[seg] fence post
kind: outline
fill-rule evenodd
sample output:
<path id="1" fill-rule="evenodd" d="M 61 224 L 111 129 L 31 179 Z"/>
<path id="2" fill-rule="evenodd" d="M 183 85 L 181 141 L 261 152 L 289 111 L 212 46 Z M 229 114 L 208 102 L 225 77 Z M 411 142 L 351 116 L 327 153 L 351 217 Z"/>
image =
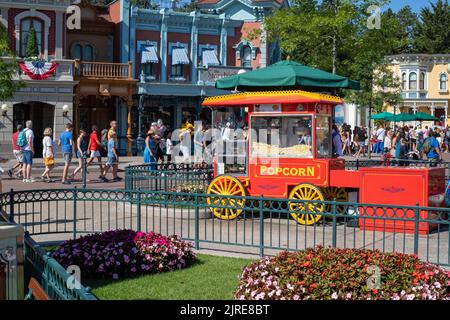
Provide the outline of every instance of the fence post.
<path id="1" fill-rule="evenodd" d="M 137 231 L 141 231 L 141 190 L 142 189 L 138 188 L 137 193 L 137 227 Z"/>
<path id="2" fill-rule="evenodd" d="M 337 247 L 337 218 L 336 214 L 337 214 L 336 202 L 336 198 L 333 199 L 332 210 L 332 247 L 335 248 Z"/>
<path id="3" fill-rule="evenodd" d="M 263 257 L 264 255 L 264 209 L 263 211 L 264 206 L 263 199 L 263 195 L 260 196 L 259 207 L 260 225 L 260 244 L 259 242 L 260 250 L 260 256 Z"/>
<path id="4" fill-rule="evenodd" d="M 77 220 L 77 187 L 75 186 L 73 190 L 73 239 L 76 239 L 77 235 L 77 226 L 76 228 Z"/>
<path id="5" fill-rule="evenodd" d="M 9 203 L 10 207 L 9 222 L 14 222 L 14 191 L 11 187 L 9 194 Z"/>
<path id="6" fill-rule="evenodd" d="M 419 221 L 420 217 L 419 204 L 416 204 L 416 206 L 414 210 L 414 215 L 415 221 L 414 219 L 415 224 L 414 229 L 414 254 L 417 255 L 418 255 L 419 245 Z"/>
<path id="7" fill-rule="evenodd" d="M 356 162 L 356 170 L 359 170 L 359 160 L 357 157 Z"/>
<path id="8" fill-rule="evenodd" d="M 82 168 L 83 166 L 82 173 L 82 188 L 85 189 L 86 189 L 87 175 L 87 155 L 83 154 L 85 155 L 82 155 Z"/>
<path id="9" fill-rule="evenodd" d="M 194 229 L 195 234 L 194 236 L 195 246 L 196 250 L 199 250 L 200 246 L 199 248 L 199 201 L 198 197 L 199 197 L 198 193 L 195 193 L 195 231 Z"/>

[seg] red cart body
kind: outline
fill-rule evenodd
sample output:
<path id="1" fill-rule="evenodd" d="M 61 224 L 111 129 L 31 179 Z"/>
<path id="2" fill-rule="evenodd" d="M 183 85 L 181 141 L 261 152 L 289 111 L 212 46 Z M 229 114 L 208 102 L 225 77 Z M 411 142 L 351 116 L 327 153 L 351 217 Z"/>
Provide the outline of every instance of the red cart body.
<path id="1" fill-rule="evenodd" d="M 360 203 L 401 205 L 405 206 L 414 205 L 426 206 L 430 205 L 429 196 L 444 194 L 444 169 L 434 168 L 383 167 L 365 168 L 358 170 L 345 170 L 345 160 L 332 157 L 331 144 L 332 138 L 333 108 L 343 102 L 340 98 L 302 91 L 281 91 L 276 92 L 252 92 L 207 98 L 202 105 L 219 110 L 224 109 L 227 116 L 223 117 L 227 123 L 224 130 L 231 126 L 229 108 L 241 108 L 246 111 L 244 116 L 248 121 L 248 134 L 244 149 L 246 161 L 241 165 L 240 170 L 228 170 L 232 165 L 214 162 L 214 177 L 231 176 L 229 185 L 236 184 L 238 180 L 243 185 L 231 188 L 229 193 L 225 192 L 223 185 L 227 186 L 228 181 L 212 181 L 219 184 L 217 189 L 209 188 L 215 194 L 221 193 L 235 195 L 242 191 L 242 195 L 282 198 L 291 198 L 296 195 L 298 199 L 312 200 L 325 199 L 322 194 L 330 194 L 329 190 L 346 189 L 358 190 Z M 360 228 L 375 230 L 411 232 L 415 228 L 409 223 L 385 222 L 380 219 L 360 219 Z M 372 215 L 390 215 L 379 210 L 373 211 L 360 209 L 360 215 L 364 217 Z M 261 138 L 261 131 L 271 138 L 276 135 L 266 133 L 275 130 L 279 135 L 275 142 L 267 138 Z M 431 228 L 423 222 L 420 226 L 420 232 L 428 232 Z M 312 224 L 316 221 L 296 220 L 301 223 Z M 298 189 L 299 185 L 306 186 L 311 185 L 310 189 Z M 219 121 L 213 117 L 213 125 L 218 126 Z M 228 215 L 221 213 L 219 217 L 229 219 Z M 311 192 L 309 199 L 303 195 L 307 192 Z M 420 213 L 423 217 L 428 213 Z M 412 215 L 409 210 L 406 215 Z"/>

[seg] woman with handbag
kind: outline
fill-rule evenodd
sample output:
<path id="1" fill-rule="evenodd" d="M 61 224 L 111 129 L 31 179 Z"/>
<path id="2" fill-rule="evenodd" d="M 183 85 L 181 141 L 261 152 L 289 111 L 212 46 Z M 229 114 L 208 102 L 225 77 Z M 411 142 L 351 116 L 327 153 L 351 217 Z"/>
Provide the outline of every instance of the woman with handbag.
<path id="1" fill-rule="evenodd" d="M 49 183 L 53 181 L 50 176 L 50 172 L 54 167 L 55 162 L 54 157 L 54 143 L 51 137 L 53 133 L 51 128 L 49 127 L 44 130 L 44 136 L 42 144 L 43 146 L 43 157 L 45 168 L 45 169 L 41 177 L 42 180 Z"/>

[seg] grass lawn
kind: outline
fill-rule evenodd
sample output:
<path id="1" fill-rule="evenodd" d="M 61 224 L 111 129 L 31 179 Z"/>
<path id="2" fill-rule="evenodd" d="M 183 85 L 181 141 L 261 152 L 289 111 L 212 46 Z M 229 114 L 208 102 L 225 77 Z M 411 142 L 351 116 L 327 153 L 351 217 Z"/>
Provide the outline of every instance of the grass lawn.
<path id="1" fill-rule="evenodd" d="M 239 276 L 243 267 L 254 260 L 247 259 L 213 256 L 211 255 L 199 254 L 197 263 L 188 268 L 171 272 L 141 276 L 136 278 L 119 280 L 89 280 L 85 279 L 82 283 L 86 286 L 90 286 L 94 294 L 100 299 L 127 299 L 180 300 L 187 299 L 198 300 L 211 299 L 216 300 L 233 299 L 233 292 L 236 288 Z"/>

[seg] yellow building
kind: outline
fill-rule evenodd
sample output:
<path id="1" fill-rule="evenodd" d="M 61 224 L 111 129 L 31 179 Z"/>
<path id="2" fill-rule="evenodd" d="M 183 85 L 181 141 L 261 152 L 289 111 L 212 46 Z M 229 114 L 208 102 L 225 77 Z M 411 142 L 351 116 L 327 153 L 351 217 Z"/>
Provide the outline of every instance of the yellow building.
<path id="1" fill-rule="evenodd" d="M 387 62 L 391 65 L 394 75 L 401 82 L 401 92 L 403 99 L 402 103 L 397 106 L 389 106 L 387 111 L 395 113 L 403 112 L 408 113 L 422 112 L 431 114 L 441 119 L 442 125 L 450 124 L 448 107 L 450 99 L 449 86 L 450 60 L 450 54 L 436 54 L 432 55 L 426 54 L 403 54 L 399 55 L 386 56 Z"/>

